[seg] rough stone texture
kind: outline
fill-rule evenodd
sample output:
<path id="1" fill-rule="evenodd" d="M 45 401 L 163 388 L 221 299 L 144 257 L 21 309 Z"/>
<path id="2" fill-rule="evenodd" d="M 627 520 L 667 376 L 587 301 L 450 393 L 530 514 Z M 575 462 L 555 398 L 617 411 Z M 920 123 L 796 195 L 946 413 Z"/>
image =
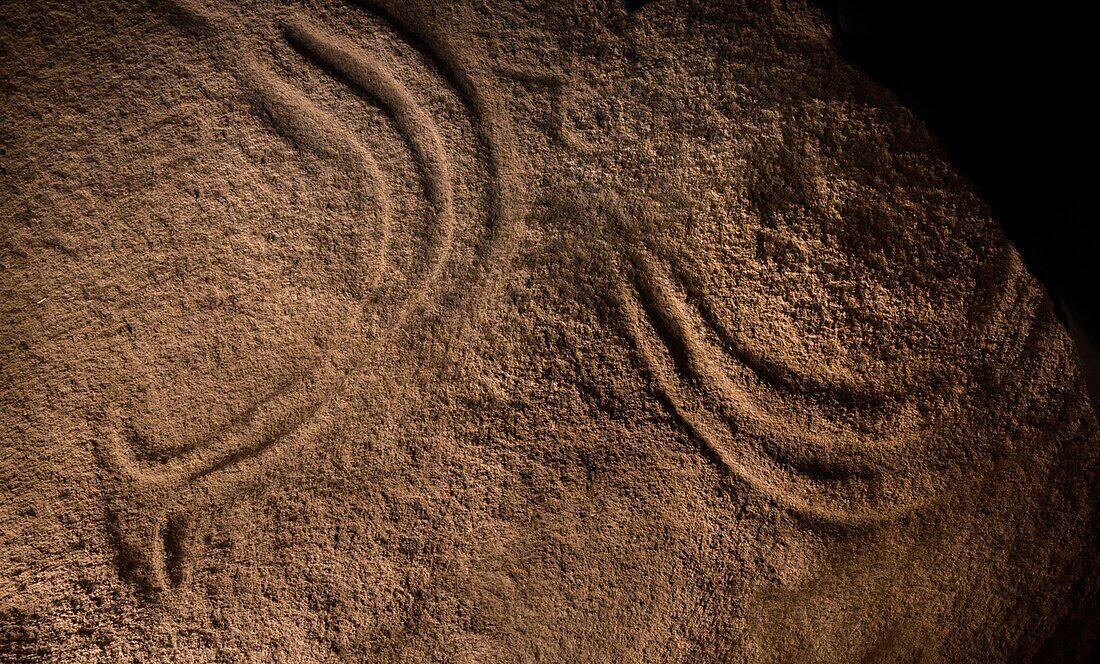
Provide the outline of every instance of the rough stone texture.
<path id="1" fill-rule="evenodd" d="M 233 5 L 180 0 L 149 3 L 7 2 L 0 16 L 0 203 L 0 403 L 0 661 L 202 661 L 1001 661 L 1078 653 L 1089 646 L 1087 609 L 1094 601 L 1097 429 L 1066 333 L 984 207 L 912 114 L 837 55 L 822 15 L 798 2 L 696 3 L 661 0 L 630 16 L 615 2 L 258 2 Z"/>

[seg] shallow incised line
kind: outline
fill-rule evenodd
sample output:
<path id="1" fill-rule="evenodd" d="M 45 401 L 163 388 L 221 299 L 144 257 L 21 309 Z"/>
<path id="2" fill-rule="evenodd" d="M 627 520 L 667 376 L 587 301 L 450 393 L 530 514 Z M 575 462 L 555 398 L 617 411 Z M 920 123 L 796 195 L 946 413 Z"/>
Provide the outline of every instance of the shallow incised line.
<path id="1" fill-rule="evenodd" d="M 372 189 L 380 223 L 376 262 L 369 271 L 375 275 L 371 287 L 376 287 L 386 265 L 386 254 L 393 227 L 391 198 L 386 180 L 375 159 L 357 138 L 328 113 L 313 103 L 304 95 L 274 75 L 262 69 L 250 57 L 242 57 L 239 79 L 255 100 L 268 115 L 275 130 L 297 147 L 334 160 L 356 176 L 360 190 L 353 193 L 361 199 L 363 190 Z M 324 133 L 318 133 L 318 127 L 324 127 Z"/>
<path id="2" fill-rule="evenodd" d="M 449 41 L 437 37 L 434 30 L 427 28 L 421 16 L 407 10 L 401 2 L 384 3 L 377 0 L 350 0 L 355 4 L 386 21 L 412 46 L 434 65 L 456 93 L 469 113 L 477 141 L 477 156 L 486 167 L 489 204 L 487 212 L 489 228 L 488 241 L 480 248 L 483 268 L 488 268 L 490 256 L 505 253 L 510 250 L 510 242 L 514 240 L 515 227 L 520 218 L 516 187 L 511 181 L 513 160 L 505 132 L 491 111 L 493 107 L 493 98 L 482 94 L 472 75 L 460 64 L 463 60 Z"/>

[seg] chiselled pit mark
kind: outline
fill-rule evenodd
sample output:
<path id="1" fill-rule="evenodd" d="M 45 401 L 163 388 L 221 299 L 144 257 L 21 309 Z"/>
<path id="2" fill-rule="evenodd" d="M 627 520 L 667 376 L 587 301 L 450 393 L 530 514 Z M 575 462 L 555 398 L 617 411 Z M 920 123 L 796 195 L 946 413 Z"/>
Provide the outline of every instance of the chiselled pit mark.
<path id="1" fill-rule="evenodd" d="M 371 362 L 373 345 L 364 342 L 341 359 L 328 357 L 311 370 L 279 386 L 225 425 L 169 456 L 152 459 L 137 458 L 124 436 L 123 418 L 107 417 L 96 445 L 98 459 L 113 483 L 106 490 L 110 531 L 119 553 L 119 573 L 147 590 L 161 591 L 184 582 L 190 514 L 279 460 L 306 451 L 324 432 L 326 413 L 346 390 L 350 376 Z M 449 256 L 455 230 L 454 172 L 437 125 L 382 61 L 302 18 L 298 18 L 284 26 L 284 37 L 303 55 L 382 108 L 411 147 L 434 218 L 428 268 L 417 275 L 417 283 L 394 303 L 396 311 L 370 340 L 375 345 L 399 331 L 411 311 L 423 303 Z M 375 209 L 377 246 L 373 266 L 377 281 L 386 272 L 386 249 L 398 229 L 393 225 L 389 188 L 381 170 L 364 142 L 329 112 L 258 63 L 252 54 L 238 47 L 236 38 L 219 31 L 215 13 L 190 0 L 172 0 L 171 9 L 180 26 L 205 42 L 234 75 L 272 129 L 298 149 L 335 162 L 353 177 L 361 210 Z M 516 223 L 521 217 L 506 166 L 508 150 L 499 147 L 505 133 L 490 110 L 496 100 L 480 94 L 460 55 L 415 13 L 396 17 L 374 3 L 356 3 L 367 6 L 398 37 L 422 54 L 457 96 L 468 117 L 475 140 L 475 160 L 485 177 L 487 227 L 474 247 L 479 260 L 477 279 L 487 281 L 495 274 L 487 263 L 511 250 Z"/>
<path id="2" fill-rule="evenodd" d="M 509 78 L 523 86 L 530 92 L 538 91 L 537 95 L 546 97 L 546 103 L 540 114 L 532 119 L 533 124 L 544 132 L 553 141 L 566 149 L 584 149 L 567 128 L 568 114 L 568 94 L 571 80 L 565 75 L 555 72 L 537 71 L 505 65 L 501 65 L 496 69 L 500 74 Z"/>

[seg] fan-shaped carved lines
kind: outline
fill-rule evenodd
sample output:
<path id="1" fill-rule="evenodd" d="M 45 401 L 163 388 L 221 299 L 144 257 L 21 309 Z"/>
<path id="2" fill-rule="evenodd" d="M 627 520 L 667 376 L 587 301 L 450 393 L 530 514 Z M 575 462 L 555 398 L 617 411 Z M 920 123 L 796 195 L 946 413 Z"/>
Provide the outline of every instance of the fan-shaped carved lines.
<path id="1" fill-rule="evenodd" d="M 689 407 L 691 396 L 685 394 L 659 358 L 658 342 L 645 331 L 649 324 L 645 311 L 638 305 L 638 293 L 624 284 L 618 294 L 627 329 L 650 370 L 657 393 L 682 426 L 700 443 L 706 456 L 723 471 L 792 514 L 812 525 L 830 527 L 864 527 L 902 516 L 907 509 L 847 509 L 826 504 L 791 485 L 787 470 L 754 450 L 746 459 L 740 451 L 731 450 L 724 441 L 732 434 L 725 426 L 706 413 Z"/>
<path id="2" fill-rule="evenodd" d="M 490 112 L 495 108 L 496 101 L 493 96 L 482 94 L 470 68 L 449 41 L 438 37 L 435 29 L 430 28 L 420 13 L 404 6 L 401 2 L 385 3 L 374 0 L 352 0 L 353 4 L 359 6 L 388 23 L 402 38 L 432 64 L 458 96 L 469 114 L 477 142 L 477 156 L 486 170 L 488 193 L 487 219 L 489 235 L 480 250 L 483 267 L 488 268 L 489 259 L 506 248 L 514 235 L 514 227 L 520 218 L 517 190 L 512 181 L 512 155 L 506 140 L 508 133 L 498 123 L 499 114 Z"/>
<path id="3" fill-rule="evenodd" d="M 719 315 L 690 277 L 681 269 L 674 269 L 673 274 L 709 330 L 715 334 L 728 354 L 749 369 L 761 380 L 773 389 L 787 393 L 808 394 L 837 401 L 873 407 L 881 405 L 884 401 L 902 396 L 902 391 L 894 386 L 873 386 L 866 384 L 848 372 L 826 369 L 813 373 L 801 371 L 754 348 L 740 339 L 720 322 Z"/>
<path id="4" fill-rule="evenodd" d="M 325 359 L 259 398 L 225 426 L 202 435 L 167 458 L 149 460 L 136 457 L 125 435 L 124 417 L 107 418 L 96 451 L 113 484 L 108 491 L 110 524 L 124 574 L 148 588 L 162 589 L 183 579 L 185 524 L 189 514 L 245 480 L 258 476 L 273 462 L 304 450 L 323 434 L 330 419 L 322 412 L 333 407 L 353 376 L 373 360 L 372 346 L 396 331 L 413 308 L 427 296 L 449 257 L 456 227 L 454 171 L 445 145 L 436 122 L 382 60 L 304 18 L 295 18 L 283 27 L 283 36 L 304 57 L 361 94 L 387 114 L 411 151 L 431 213 L 428 236 L 417 241 L 426 247 L 425 266 L 418 269 L 408 290 L 394 293 L 396 309 L 371 341 Z M 394 235 L 407 229 L 395 227 L 389 186 L 381 168 L 360 137 L 330 111 L 257 62 L 253 54 L 237 47 L 233 39 L 217 30 L 217 14 L 195 3 L 178 0 L 174 12 L 184 26 L 205 40 L 230 71 L 273 130 L 300 151 L 334 162 L 351 178 L 359 212 L 375 218 L 372 267 L 376 278 L 397 266 L 387 266 L 387 250 Z M 459 100 L 473 133 L 477 177 L 484 177 L 486 230 L 476 232 L 481 267 L 485 267 L 520 216 L 512 199 L 515 189 L 504 182 L 506 158 L 497 150 L 501 134 L 487 109 L 493 98 L 480 96 L 463 60 L 443 41 L 435 38 L 415 14 L 402 21 L 381 10 L 374 12 L 390 32 L 421 53 Z"/>
<path id="5" fill-rule="evenodd" d="M 435 122 L 416 102 L 409 90 L 389 72 L 376 56 L 329 34 L 311 21 L 298 16 L 285 27 L 286 38 L 305 55 L 320 66 L 327 69 L 383 108 L 391 117 L 412 149 L 422 174 L 425 191 L 435 211 L 436 223 L 433 227 L 432 252 L 425 281 L 431 282 L 443 267 L 453 239 L 455 222 L 454 199 L 451 169 Z"/>
<path id="6" fill-rule="evenodd" d="M 728 361 L 743 362 L 743 355 L 760 355 L 751 351 L 730 355 L 707 340 L 703 331 L 706 317 L 696 315 L 695 308 L 679 296 L 677 285 L 646 252 L 636 252 L 634 263 L 640 298 L 670 351 L 691 361 L 680 373 L 720 404 L 722 411 L 737 419 L 742 428 L 748 428 L 757 433 L 780 434 L 795 447 L 820 454 L 835 455 L 839 453 L 849 461 L 848 470 L 864 466 L 869 473 L 889 466 L 898 453 L 920 438 L 912 433 L 871 440 L 837 427 L 823 435 L 772 414 L 749 390 L 738 385 L 726 372 Z M 760 377 L 760 367 L 751 362 L 746 365 L 755 377 Z M 783 372 L 794 373 L 793 369 L 784 367 Z M 760 379 L 769 386 L 772 381 Z"/>
<path id="7" fill-rule="evenodd" d="M 619 295 L 627 329 L 652 376 L 657 392 L 672 412 L 703 446 L 708 456 L 723 469 L 800 516 L 816 523 L 852 526 L 887 520 L 904 514 L 923 503 L 921 497 L 894 503 L 891 486 L 913 471 L 903 461 L 926 443 L 933 432 L 927 427 L 914 427 L 877 440 L 835 427 L 821 431 L 811 430 L 768 410 L 748 389 L 740 386 L 727 375 L 723 351 L 711 345 L 697 328 L 701 321 L 676 293 L 676 287 L 645 251 L 637 251 L 632 262 L 635 275 L 633 287 L 624 286 Z"/>
<path id="8" fill-rule="evenodd" d="M 409 143 L 423 177 L 425 191 L 434 210 L 434 235 L 429 241 L 432 253 L 427 274 L 420 275 L 418 292 L 408 297 L 401 310 L 403 315 L 440 272 L 448 256 L 454 232 L 454 195 L 450 169 L 437 128 L 402 83 L 396 80 L 374 56 L 329 35 L 313 23 L 299 17 L 286 26 L 286 37 L 309 57 L 380 105 L 391 117 Z M 316 370 L 306 373 L 251 406 L 230 425 L 203 439 L 203 443 L 186 447 L 183 452 L 159 464 L 141 464 L 130 460 L 120 439 L 108 447 L 115 466 L 151 485 L 181 485 L 210 476 L 239 462 L 259 456 L 265 450 L 294 433 L 340 390 L 351 367 L 339 368 L 324 361 Z M 334 117 L 276 75 L 259 67 L 250 57 L 241 58 L 237 77 L 275 130 L 298 148 L 335 161 L 353 174 L 361 188 L 362 207 L 377 206 L 382 223 L 375 275 L 384 272 L 385 246 L 393 231 L 388 186 L 374 158 L 358 139 Z"/>

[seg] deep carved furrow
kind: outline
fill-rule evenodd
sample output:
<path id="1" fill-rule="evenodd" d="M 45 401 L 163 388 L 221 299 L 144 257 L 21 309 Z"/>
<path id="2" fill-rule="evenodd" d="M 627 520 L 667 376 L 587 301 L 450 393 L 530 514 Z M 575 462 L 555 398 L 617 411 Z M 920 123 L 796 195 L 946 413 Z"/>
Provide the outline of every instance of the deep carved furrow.
<path id="1" fill-rule="evenodd" d="M 707 400 L 715 403 L 723 416 L 736 420 L 742 428 L 763 437 L 780 439 L 785 443 L 789 451 L 779 454 L 785 464 L 797 464 L 801 462 L 820 467 L 817 459 L 825 454 L 843 456 L 846 469 L 863 474 L 874 474 L 891 466 L 891 459 L 908 446 L 919 441 L 921 430 L 907 431 L 888 437 L 860 435 L 835 427 L 824 432 L 814 431 L 771 413 L 749 389 L 738 385 L 724 370 L 724 352 L 707 341 L 702 331 L 704 319 L 694 316 L 691 307 L 679 297 L 669 276 L 657 267 L 656 261 L 646 252 L 636 252 L 634 260 L 640 296 L 646 308 L 658 312 L 654 320 L 664 328 L 663 337 L 674 341 L 667 352 L 691 358 L 690 370 L 685 376 L 689 384 L 697 385 Z"/>
<path id="2" fill-rule="evenodd" d="M 424 284 L 435 280 L 446 261 L 455 231 L 454 198 L 451 167 L 435 122 L 418 104 L 408 89 L 390 73 L 388 69 L 376 56 L 331 35 L 307 19 L 299 17 L 288 24 L 285 30 L 288 40 L 312 60 L 345 81 L 388 113 L 411 148 L 421 171 L 425 190 L 436 216 L 430 241 L 432 254 Z"/>
<path id="3" fill-rule="evenodd" d="M 880 405 L 886 400 L 900 396 L 898 391 L 877 389 L 860 383 L 856 377 L 827 371 L 811 374 L 799 371 L 781 361 L 768 357 L 766 352 L 756 349 L 730 332 L 728 328 L 720 322 L 719 316 L 707 298 L 679 268 L 674 272 L 678 282 L 697 309 L 704 323 L 720 340 L 726 352 L 737 362 L 751 370 L 756 377 L 773 389 L 794 394 L 805 394 L 873 407 Z"/>
<path id="4" fill-rule="evenodd" d="M 629 271 L 633 274 L 634 288 L 625 288 L 618 294 L 628 333 L 652 378 L 658 398 L 715 463 L 727 473 L 814 526 L 851 528 L 869 526 L 898 518 L 926 504 L 951 471 L 950 464 L 976 453 L 954 440 L 955 419 L 964 417 L 962 410 L 947 408 L 946 419 L 916 419 L 884 436 L 855 431 L 823 419 L 812 428 L 776 411 L 754 391 L 753 382 L 742 386 L 735 377 L 738 365 L 759 380 L 759 389 L 854 404 L 866 411 L 887 400 L 913 399 L 903 385 L 865 388 L 852 378 L 828 375 L 807 382 L 796 369 L 764 358 L 730 334 L 702 295 L 682 273 L 671 277 L 649 251 L 637 248 L 629 254 Z M 996 322 L 1023 312 L 1028 320 L 1036 318 L 1025 306 L 1032 297 L 1015 286 L 1019 272 L 1011 253 L 994 258 L 993 268 L 1001 278 L 976 291 L 969 318 Z M 1017 356 L 1029 340 L 1009 342 L 1007 352 Z M 1029 324 L 1027 338 L 1031 338 L 1037 326 Z M 708 330 L 717 340 L 708 340 Z"/>
<path id="5" fill-rule="evenodd" d="M 618 296 L 626 328 L 645 364 L 649 367 L 655 390 L 680 424 L 703 447 L 703 452 L 734 480 L 745 485 L 813 527 L 855 529 L 875 526 L 904 516 L 920 504 L 890 505 L 863 505 L 850 501 L 839 501 L 836 505 L 810 490 L 785 468 L 742 439 L 733 447 L 725 441 L 735 436 L 727 423 L 720 422 L 703 409 L 690 408 L 694 395 L 685 394 L 676 379 L 676 373 L 660 358 L 662 341 L 660 337 L 646 331 L 650 323 L 639 300 L 642 295 L 637 291 L 624 285 Z"/>
<path id="6" fill-rule="evenodd" d="M 626 327 L 653 379 L 658 394 L 673 414 L 725 471 L 807 520 L 823 525 L 856 526 L 893 519 L 923 504 L 923 499 L 896 504 L 875 495 L 888 495 L 890 482 L 907 481 L 904 460 L 937 432 L 921 426 L 880 440 L 837 429 L 825 432 L 807 430 L 767 410 L 755 397 L 723 373 L 722 350 L 712 347 L 695 327 L 706 322 L 692 316 L 691 308 L 677 296 L 675 287 L 646 251 L 635 251 L 631 261 L 635 275 L 635 288 L 620 292 L 620 303 L 626 318 Z"/>
<path id="7" fill-rule="evenodd" d="M 352 2 L 384 20 L 409 44 L 434 65 L 461 100 L 469 115 L 477 141 L 477 156 L 486 169 L 488 193 L 488 240 L 481 248 L 481 266 L 488 267 L 490 257 L 508 250 L 507 244 L 514 238 L 514 225 L 518 223 L 518 204 L 513 195 L 505 195 L 505 190 L 514 195 L 516 189 L 508 184 L 512 175 L 506 167 L 509 151 L 505 138 L 506 134 L 498 125 L 494 115 L 490 111 L 492 98 L 481 94 L 472 74 L 463 63 L 463 59 L 449 42 L 436 36 L 435 31 L 424 24 L 424 18 L 405 9 L 403 3 L 383 3 L 376 0 L 352 0 Z"/>
<path id="8" fill-rule="evenodd" d="M 374 277 L 370 286 L 376 286 L 386 264 L 386 251 L 392 230 L 392 216 L 389 190 L 385 178 L 372 155 L 353 134 L 328 113 L 313 103 L 302 93 L 260 67 L 249 58 L 243 58 L 239 78 L 257 105 L 267 117 L 274 130 L 303 151 L 315 153 L 320 158 L 333 160 L 354 177 L 357 188 L 353 193 L 363 214 L 374 205 L 379 223 L 375 254 L 369 271 Z M 374 192 L 372 196 L 366 197 L 366 191 Z"/>
<path id="9" fill-rule="evenodd" d="M 371 361 L 366 344 L 343 360 L 325 361 L 308 373 L 278 387 L 223 426 L 153 464 L 136 457 L 120 433 L 119 419 L 111 419 L 100 443 L 100 459 L 108 475 L 117 483 L 108 491 L 111 532 L 118 548 L 120 570 L 146 589 L 159 591 L 181 584 L 186 577 L 188 514 L 278 459 L 303 449 L 322 434 L 325 410 L 345 391 L 350 376 Z M 433 215 L 427 237 L 417 241 L 427 253 L 426 266 L 414 275 L 412 289 L 399 294 L 374 343 L 383 343 L 426 298 L 448 262 L 456 230 L 454 170 L 437 123 L 382 60 L 300 16 L 284 25 L 284 37 L 299 53 L 385 111 L 408 146 L 421 176 L 423 191 Z M 387 251 L 395 232 L 389 186 L 370 150 L 340 119 L 232 45 L 233 41 L 220 33 L 206 9 L 185 0 L 173 9 L 194 33 L 215 48 L 231 70 L 258 111 L 275 132 L 302 152 L 333 163 L 353 180 L 356 207 L 364 218 L 373 217 L 373 251 L 366 269 L 374 278 L 359 290 L 377 300 L 386 271 L 398 268 L 388 262 Z M 473 80 L 449 45 L 429 37 L 380 10 L 376 12 L 398 36 L 422 54 L 452 88 L 467 113 L 475 141 L 475 158 L 485 177 L 488 228 L 480 252 L 482 260 L 500 249 L 501 239 L 516 218 L 504 192 L 502 167 L 493 145 L 500 133 L 486 124 L 485 101 L 477 93 Z"/>

